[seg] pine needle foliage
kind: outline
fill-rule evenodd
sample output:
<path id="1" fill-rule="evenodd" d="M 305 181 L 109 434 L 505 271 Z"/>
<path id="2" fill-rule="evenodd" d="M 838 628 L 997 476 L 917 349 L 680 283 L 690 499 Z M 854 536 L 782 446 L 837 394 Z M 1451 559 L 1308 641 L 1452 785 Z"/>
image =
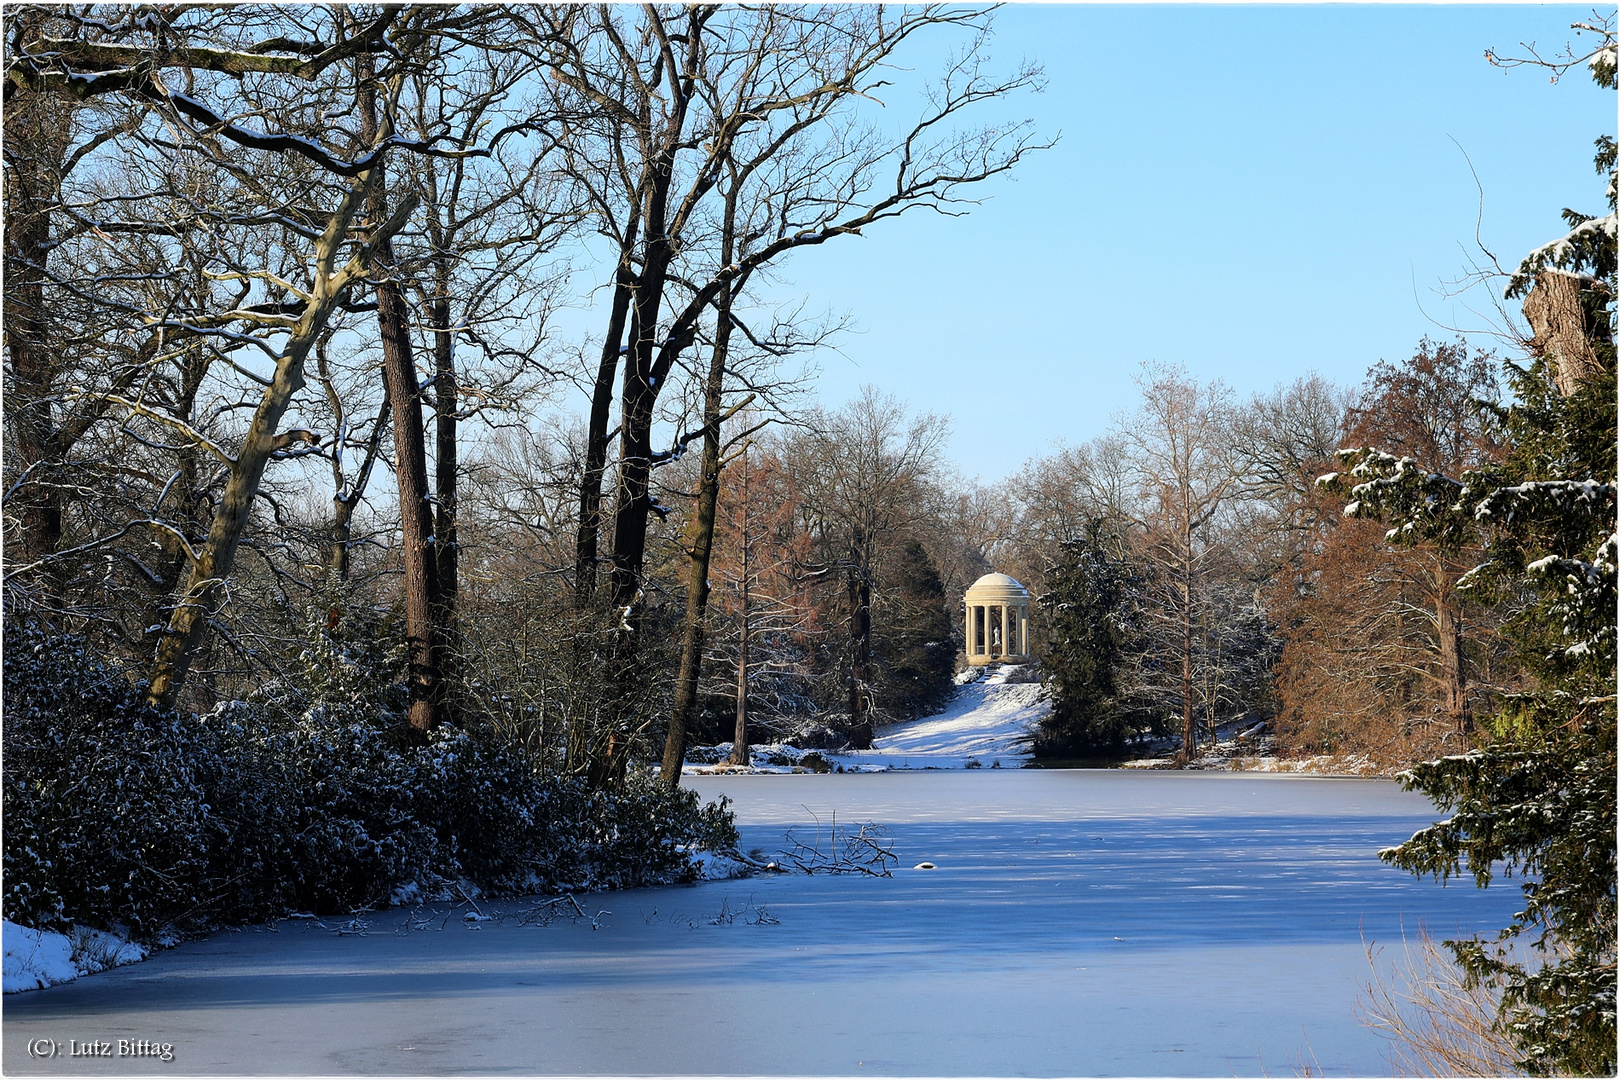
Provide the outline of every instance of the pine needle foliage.
<path id="1" fill-rule="evenodd" d="M 1053 710 L 1041 723 L 1034 747 L 1037 756 L 1081 756 L 1118 750 L 1135 729 L 1131 712 L 1120 699 L 1119 670 L 1125 654 L 1126 601 L 1136 580 L 1128 563 L 1113 554 L 1094 527 L 1088 536 L 1063 541 L 1059 563 L 1046 571 L 1049 591 L 1038 600 L 1049 621 L 1049 644 L 1044 664 L 1053 692 Z"/>
<path id="2" fill-rule="evenodd" d="M 879 706 L 891 716 L 908 720 L 941 712 L 953 691 L 954 649 L 951 620 L 945 609 L 945 589 L 939 573 L 922 544 L 912 539 L 901 549 L 893 575 L 895 586 L 887 604 L 889 626 L 880 636 L 881 672 L 877 690 Z"/>

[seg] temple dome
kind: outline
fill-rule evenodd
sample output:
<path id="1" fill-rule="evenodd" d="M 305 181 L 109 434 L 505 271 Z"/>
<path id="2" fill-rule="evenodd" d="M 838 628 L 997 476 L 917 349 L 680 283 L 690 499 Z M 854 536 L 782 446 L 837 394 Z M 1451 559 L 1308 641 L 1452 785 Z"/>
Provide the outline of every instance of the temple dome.
<path id="1" fill-rule="evenodd" d="M 970 603 L 999 603 L 1011 601 L 1022 601 L 1026 603 L 1030 600 L 1030 593 L 1020 582 L 1008 575 L 1000 573 L 990 573 L 976 580 L 966 591 L 965 600 Z"/>

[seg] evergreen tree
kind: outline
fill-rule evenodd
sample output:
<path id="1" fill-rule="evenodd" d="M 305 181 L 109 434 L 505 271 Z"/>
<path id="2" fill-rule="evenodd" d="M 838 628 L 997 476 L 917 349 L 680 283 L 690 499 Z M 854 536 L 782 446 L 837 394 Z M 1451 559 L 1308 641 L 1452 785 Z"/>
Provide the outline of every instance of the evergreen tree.
<path id="1" fill-rule="evenodd" d="M 1538 330 L 1529 364 L 1506 364 L 1515 403 L 1493 409 L 1510 443 L 1506 460 L 1452 478 L 1418 469 L 1412 461 L 1375 450 L 1355 451 L 1350 512 L 1391 522 L 1390 540 L 1455 545 L 1478 522 L 1491 529 L 1485 562 L 1462 578 L 1464 588 L 1522 599 L 1506 629 L 1534 680 L 1529 690 L 1507 696 L 1474 750 L 1421 764 L 1401 776 L 1406 786 L 1429 795 L 1450 816 L 1380 855 L 1397 866 L 1444 881 L 1467 870 L 1482 888 L 1499 872 L 1523 879 L 1524 907 L 1495 939 L 1448 942 L 1470 978 L 1499 980 L 1504 989 L 1500 1022 L 1522 1054 L 1518 1066 L 1536 1074 L 1613 1075 L 1616 1067 L 1616 592 L 1615 142 L 1606 136 L 1598 141 L 1597 168 L 1609 177 L 1609 215 L 1599 219 L 1566 210 L 1570 233 L 1526 258 L 1509 287 L 1509 296 L 1526 295 L 1526 315 L 1539 322 L 1530 299 L 1549 282 L 1543 297 L 1569 292 L 1576 317 L 1563 319 L 1561 330 L 1580 329 L 1584 342 Z M 1614 33 L 1601 27 L 1605 41 L 1589 63 L 1598 83 L 1615 89 Z M 1532 955 L 1509 948 L 1523 934 Z"/>
<path id="2" fill-rule="evenodd" d="M 889 628 L 878 632 L 877 650 L 883 663 L 878 688 L 879 706 L 895 718 L 908 719 L 939 713 L 953 690 L 954 647 L 951 620 L 945 608 L 945 591 L 939 572 L 921 543 L 911 540 L 901 549 L 893 574 L 894 586 L 890 600 L 894 609 Z"/>
<path id="3" fill-rule="evenodd" d="M 1087 536 L 1062 541 L 1060 563 L 1046 571 L 1050 589 L 1038 600 L 1049 621 L 1049 644 L 1044 664 L 1053 693 L 1053 710 L 1042 722 L 1033 748 L 1037 757 L 1078 756 L 1117 749 L 1134 727 L 1130 713 L 1120 698 L 1118 673 L 1125 651 L 1124 606 L 1133 578 L 1127 563 L 1109 553 L 1094 526 Z"/>

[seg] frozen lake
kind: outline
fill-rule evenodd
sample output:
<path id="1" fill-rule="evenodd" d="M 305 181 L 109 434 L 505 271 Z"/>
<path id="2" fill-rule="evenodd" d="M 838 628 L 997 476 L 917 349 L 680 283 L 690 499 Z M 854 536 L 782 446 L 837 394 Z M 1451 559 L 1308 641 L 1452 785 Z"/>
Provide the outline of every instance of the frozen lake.
<path id="1" fill-rule="evenodd" d="M 5 1000 L 3 1068 L 7 1074 L 336 1073 L 584 1073 L 1195 1076 L 1387 1073 L 1380 1042 L 1351 1012 L 1368 971 L 1362 939 L 1393 944 L 1423 922 L 1437 937 L 1504 926 L 1519 898 L 1517 885 L 1436 887 L 1379 864 L 1374 853 L 1432 820 L 1429 803 L 1389 782 L 1239 774 L 985 769 L 977 771 L 687 778 L 706 796 L 731 795 L 747 848 L 780 849 L 786 827 L 837 814 L 840 824 L 870 820 L 889 826 L 901 861 L 893 879 L 788 875 L 593 896 L 583 902 L 602 922 L 462 926 L 457 911 L 445 928 L 404 933 L 405 911 L 373 914 L 366 936 L 341 936 L 303 922 L 219 935 L 164 952 L 148 962 Z M 68 1057 L 68 1039 L 172 1042 L 175 1060 Z M 27 1049 L 38 1038 L 55 1039 L 60 1057 L 35 1060 Z"/>

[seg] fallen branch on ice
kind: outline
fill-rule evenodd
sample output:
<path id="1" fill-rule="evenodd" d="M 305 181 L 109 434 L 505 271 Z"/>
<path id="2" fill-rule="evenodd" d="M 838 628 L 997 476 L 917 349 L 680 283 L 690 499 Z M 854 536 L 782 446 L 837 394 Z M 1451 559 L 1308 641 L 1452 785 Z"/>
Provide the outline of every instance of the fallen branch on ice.
<path id="1" fill-rule="evenodd" d="M 857 873 L 871 876 L 892 877 L 890 863 L 898 863 L 898 857 L 893 852 L 893 841 L 884 827 L 868 822 L 851 829 L 839 827 L 834 813 L 825 831 L 820 818 L 806 808 L 816 822 L 814 839 L 809 842 L 802 839 L 797 828 L 788 829 L 787 838 L 792 847 L 780 851 L 781 862 L 808 874 L 821 872 L 838 874 Z"/>

